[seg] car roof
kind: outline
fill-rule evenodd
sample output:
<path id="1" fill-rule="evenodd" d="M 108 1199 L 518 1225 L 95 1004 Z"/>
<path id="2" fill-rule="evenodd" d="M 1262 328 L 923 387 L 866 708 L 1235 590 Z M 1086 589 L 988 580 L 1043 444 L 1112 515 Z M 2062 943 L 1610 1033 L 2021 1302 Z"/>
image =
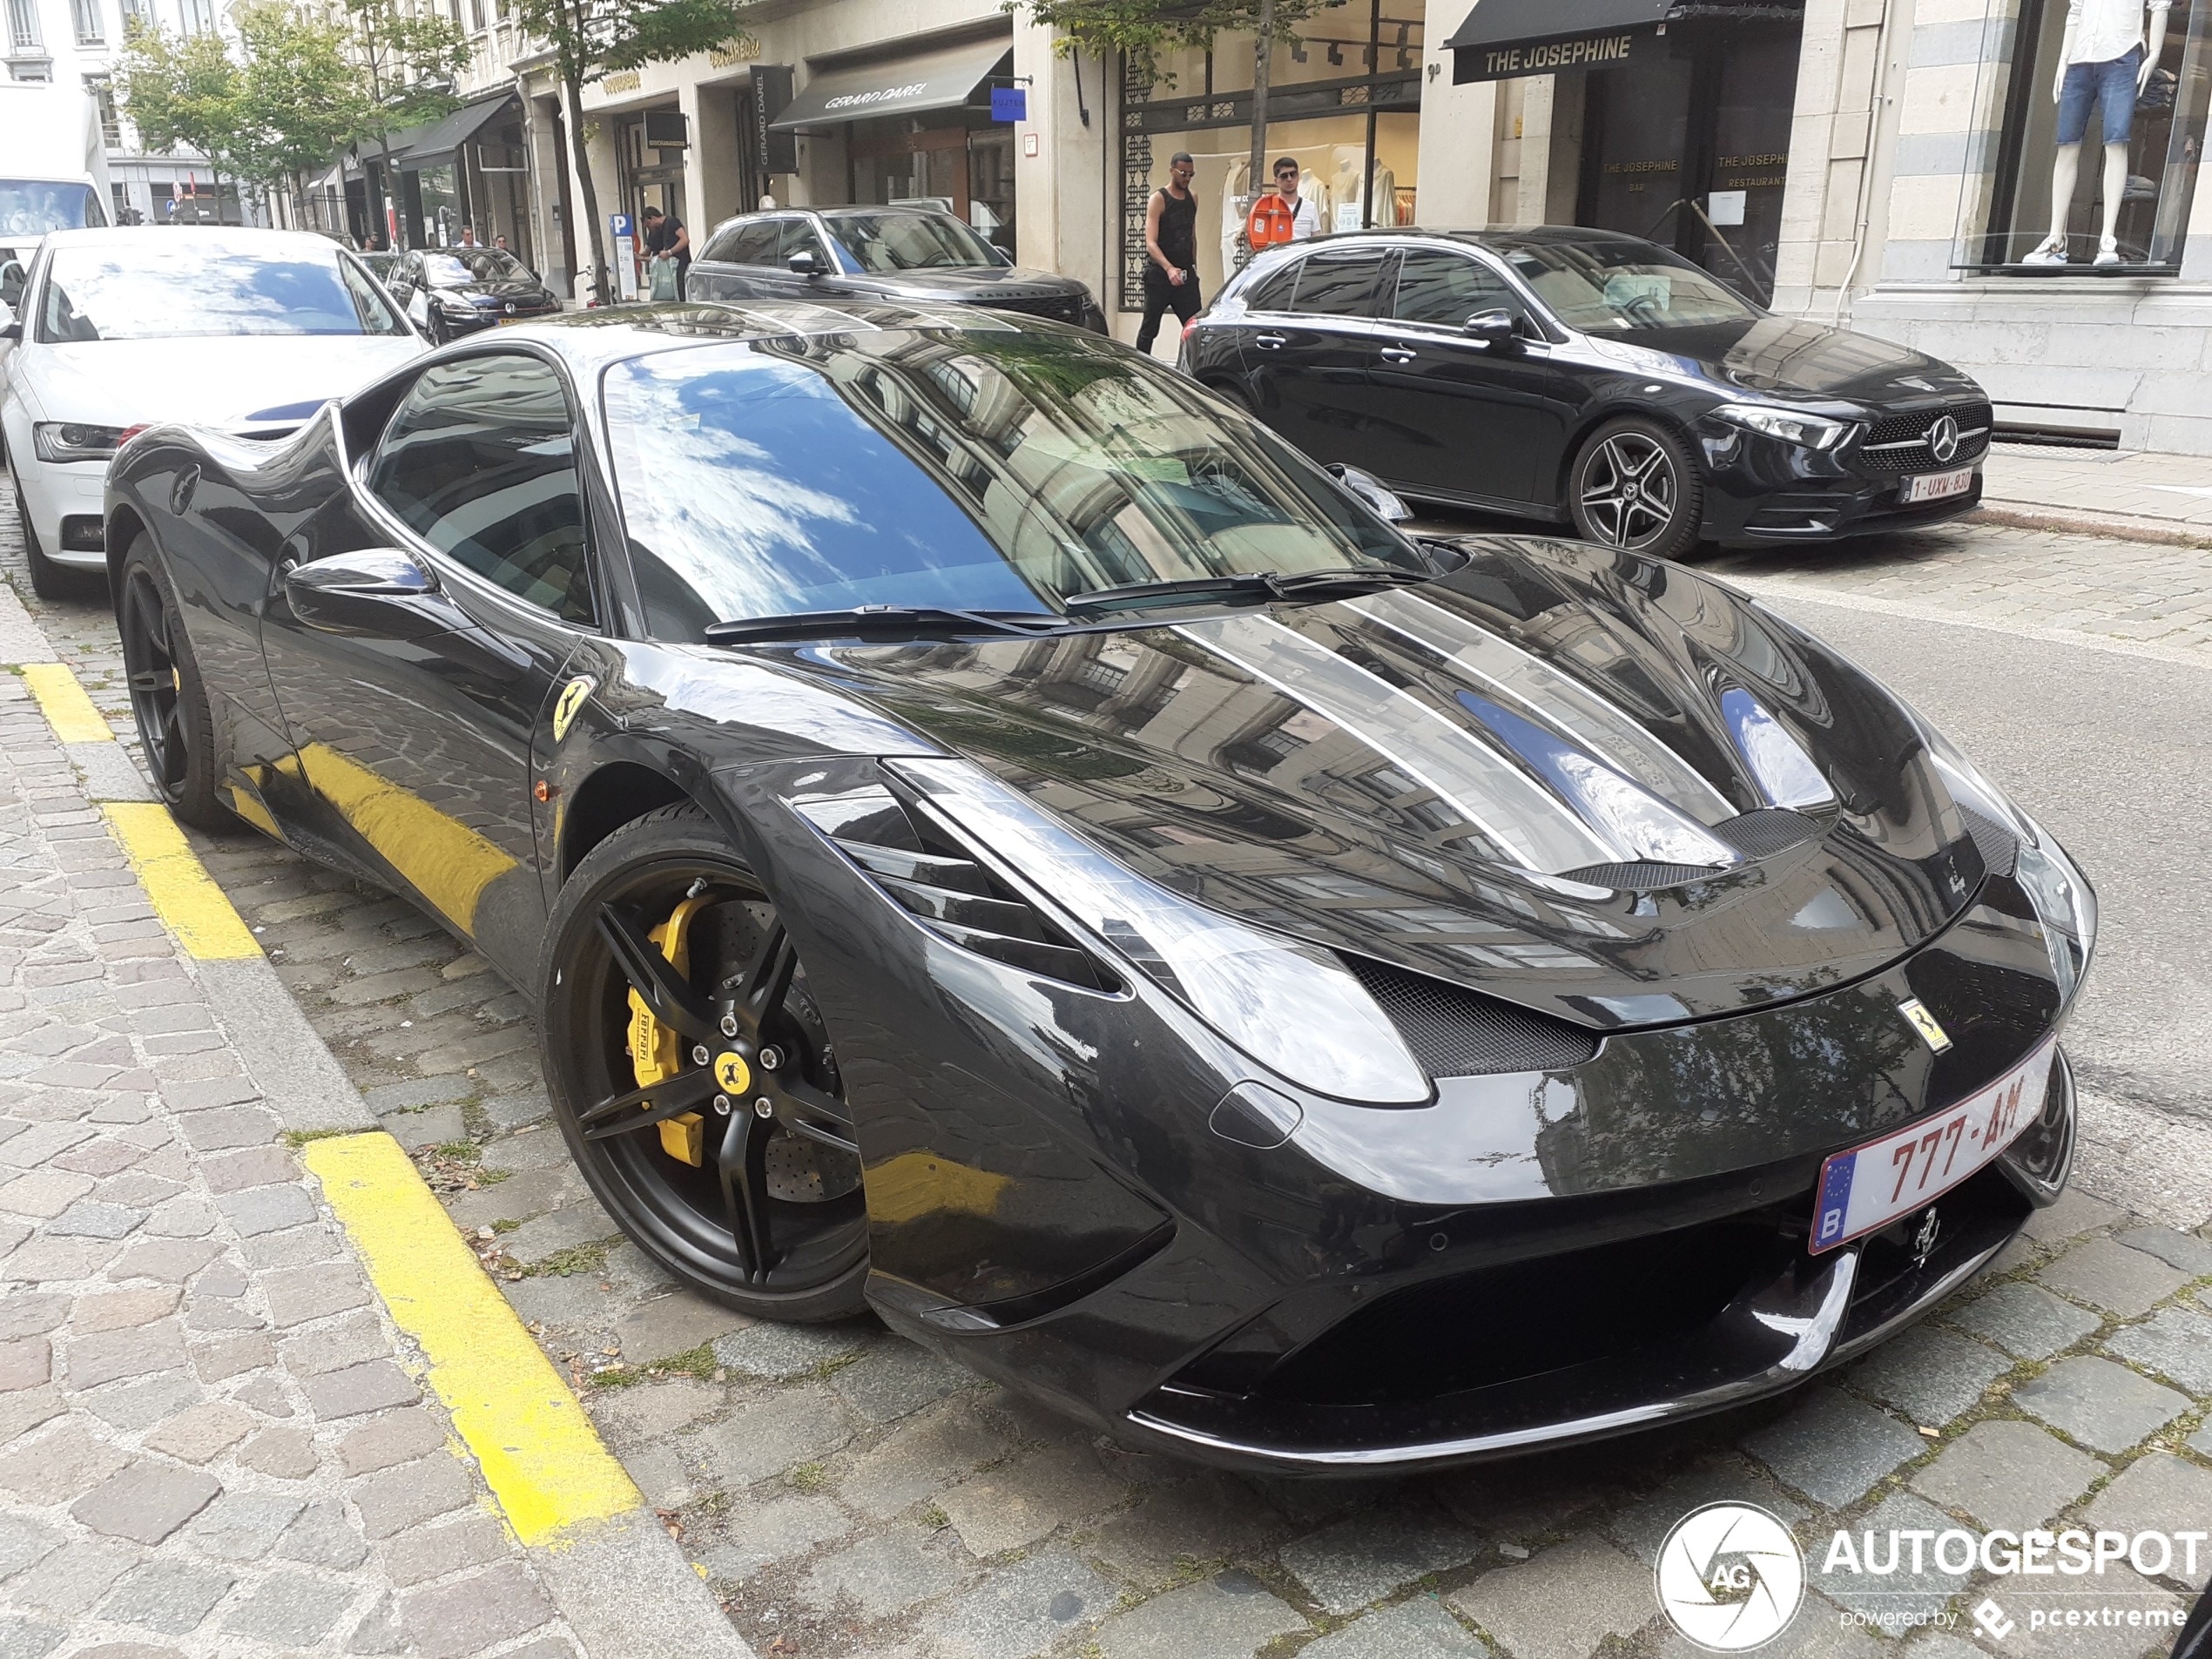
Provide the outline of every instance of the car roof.
<path id="1" fill-rule="evenodd" d="M 52 246 L 126 246 L 150 240 L 165 247 L 198 236 L 219 240 L 236 247 L 265 248 L 271 253 L 289 249 L 338 250 L 343 244 L 314 232 L 231 226 L 145 226 L 54 230 L 45 233 L 44 239 Z"/>

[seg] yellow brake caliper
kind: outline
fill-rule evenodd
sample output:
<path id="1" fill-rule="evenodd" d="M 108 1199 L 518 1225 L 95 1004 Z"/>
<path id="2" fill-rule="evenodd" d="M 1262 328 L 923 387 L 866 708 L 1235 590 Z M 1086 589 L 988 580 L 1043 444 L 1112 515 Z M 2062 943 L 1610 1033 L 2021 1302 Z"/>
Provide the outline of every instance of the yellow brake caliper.
<path id="1" fill-rule="evenodd" d="M 684 1069 L 682 1035 L 658 1022 L 634 988 L 629 995 L 631 1014 L 629 1029 L 629 1049 L 638 1086 L 647 1088 L 671 1080 Z M 677 905 L 665 923 L 651 930 L 649 936 L 680 974 L 688 974 L 688 928 L 700 910 L 713 900 L 704 896 L 685 899 Z M 697 1168 L 703 1163 L 703 1117 L 698 1113 L 686 1113 L 662 1121 L 658 1126 L 664 1151 Z M 640 1109 L 651 1109 L 649 1101 Z"/>

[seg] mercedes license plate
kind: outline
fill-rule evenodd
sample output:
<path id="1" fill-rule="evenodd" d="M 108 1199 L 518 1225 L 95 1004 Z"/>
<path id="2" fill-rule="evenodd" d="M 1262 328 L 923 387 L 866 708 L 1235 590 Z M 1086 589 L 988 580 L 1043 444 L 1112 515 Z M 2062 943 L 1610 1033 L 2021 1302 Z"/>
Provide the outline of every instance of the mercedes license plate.
<path id="1" fill-rule="evenodd" d="M 1942 499 L 1966 493 L 1971 489 L 1975 475 L 1974 468 L 1967 467 L 1944 473 L 1915 475 L 1905 481 L 1901 499 L 1906 505 Z"/>
<path id="2" fill-rule="evenodd" d="M 1816 1255 L 1877 1231 L 1931 1202 L 1989 1164 L 2042 1113 L 2055 1045 L 2055 1037 L 2047 1039 L 2017 1068 L 1946 1111 L 1920 1120 L 1869 1144 L 1830 1157 L 1822 1169 L 1810 1247 Z"/>

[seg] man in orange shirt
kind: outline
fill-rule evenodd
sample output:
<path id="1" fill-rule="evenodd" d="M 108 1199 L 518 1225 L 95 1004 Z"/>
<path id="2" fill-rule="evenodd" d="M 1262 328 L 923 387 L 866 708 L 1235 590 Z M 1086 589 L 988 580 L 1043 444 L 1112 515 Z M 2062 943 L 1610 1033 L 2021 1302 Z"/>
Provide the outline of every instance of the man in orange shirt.
<path id="1" fill-rule="evenodd" d="M 1304 199 L 1298 192 L 1301 171 L 1296 158 L 1284 156 L 1274 165 L 1275 188 L 1273 195 L 1263 193 L 1255 200 L 1247 221 L 1247 239 L 1254 252 L 1315 236 L 1318 230 L 1318 212 L 1314 204 Z"/>

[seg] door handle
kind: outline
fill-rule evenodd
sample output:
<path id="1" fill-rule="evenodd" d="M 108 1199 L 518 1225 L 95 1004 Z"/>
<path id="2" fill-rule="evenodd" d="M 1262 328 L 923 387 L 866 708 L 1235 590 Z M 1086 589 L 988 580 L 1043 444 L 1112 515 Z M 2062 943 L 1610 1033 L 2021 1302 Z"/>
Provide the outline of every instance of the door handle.
<path id="1" fill-rule="evenodd" d="M 1401 346 L 1386 346 L 1379 348 L 1379 355 L 1387 361 L 1401 364 L 1413 361 L 1419 355 L 1415 348 Z"/>
<path id="2" fill-rule="evenodd" d="M 1287 343 L 1287 337 L 1278 334 L 1263 334 L 1254 337 L 1255 345 L 1266 350 L 1278 350 Z"/>

